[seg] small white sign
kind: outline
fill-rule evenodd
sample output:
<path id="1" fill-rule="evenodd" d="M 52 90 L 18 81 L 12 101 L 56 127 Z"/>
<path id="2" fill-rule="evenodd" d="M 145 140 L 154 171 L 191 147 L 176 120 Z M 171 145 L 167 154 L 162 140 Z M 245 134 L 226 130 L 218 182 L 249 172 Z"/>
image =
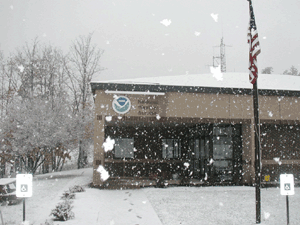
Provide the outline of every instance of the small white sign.
<path id="1" fill-rule="evenodd" d="M 19 197 L 32 197 L 32 174 L 17 174 L 16 179 L 16 196 Z"/>
<path id="2" fill-rule="evenodd" d="M 293 195 L 295 194 L 294 189 L 294 178 L 293 174 L 281 174 L 280 177 L 280 189 L 281 195 Z"/>

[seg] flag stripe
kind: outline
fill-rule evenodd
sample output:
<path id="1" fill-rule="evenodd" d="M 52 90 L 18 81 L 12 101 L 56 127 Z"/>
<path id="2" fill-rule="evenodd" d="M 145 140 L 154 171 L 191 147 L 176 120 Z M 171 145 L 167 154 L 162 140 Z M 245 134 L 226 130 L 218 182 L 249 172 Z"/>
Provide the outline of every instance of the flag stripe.
<path id="1" fill-rule="evenodd" d="M 261 52 L 260 47 L 258 36 L 258 33 L 256 27 L 254 14 L 252 5 L 251 1 L 249 1 L 250 15 L 250 19 L 248 33 L 249 53 L 249 79 L 250 83 L 254 84 L 256 82 L 258 75 L 257 61 L 257 57 L 260 53 Z"/>

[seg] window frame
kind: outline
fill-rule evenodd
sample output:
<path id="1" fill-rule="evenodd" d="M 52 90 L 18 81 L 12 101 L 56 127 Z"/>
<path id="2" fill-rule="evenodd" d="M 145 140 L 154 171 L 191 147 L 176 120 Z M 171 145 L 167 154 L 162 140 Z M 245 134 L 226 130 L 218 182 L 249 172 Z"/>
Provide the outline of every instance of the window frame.
<path id="1" fill-rule="evenodd" d="M 113 155 L 115 159 L 134 159 L 134 138 L 114 138 L 115 142 L 113 151 Z M 120 147 L 120 141 L 126 141 L 127 139 L 129 143 L 130 142 L 129 148 L 127 148 L 127 145 L 124 149 L 124 147 Z M 116 154 L 116 150 L 117 150 L 116 146 L 119 146 L 120 152 L 119 150 L 120 154 Z M 123 150 L 125 149 L 125 151 Z"/>
<path id="2" fill-rule="evenodd" d="M 177 159 L 181 158 L 182 153 L 181 144 L 181 140 L 178 138 L 163 138 L 162 141 L 162 158 L 165 159 Z M 168 146 L 171 145 L 173 146 Z"/>

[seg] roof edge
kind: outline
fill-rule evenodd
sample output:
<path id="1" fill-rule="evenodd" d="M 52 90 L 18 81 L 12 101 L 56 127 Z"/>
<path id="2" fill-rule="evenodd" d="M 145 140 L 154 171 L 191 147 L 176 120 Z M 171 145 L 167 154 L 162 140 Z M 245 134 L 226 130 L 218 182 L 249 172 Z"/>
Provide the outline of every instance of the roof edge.
<path id="1" fill-rule="evenodd" d="M 252 95 L 253 91 L 252 89 L 244 88 L 235 88 L 213 87 L 189 86 L 175 86 L 169 85 L 139 84 L 135 84 L 113 83 L 95 83 L 91 82 L 91 87 L 94 95 L 96 90 L 122 91 L 151 92 L 168 92 L 191 93 L 205 93 L 222 94 L 245 95 Z M 300 97 L 300 91 L 281 90 L 258 89 L 259 95 L 270 96 L 295 96 Z"/>

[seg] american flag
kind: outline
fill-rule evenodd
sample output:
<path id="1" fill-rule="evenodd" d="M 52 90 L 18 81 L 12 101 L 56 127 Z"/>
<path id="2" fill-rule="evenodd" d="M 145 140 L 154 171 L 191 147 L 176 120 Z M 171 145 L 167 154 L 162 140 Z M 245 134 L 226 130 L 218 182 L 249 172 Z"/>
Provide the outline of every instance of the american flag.
<path id="1" fill-rule="evenodd" d="M 258 35 L 255 20 L 252 4 L 251 0 L 247 0 L 249 1 L 250 13 L 250 19 L 248 33 L 249 53 L 249 77 L 250 83 L 255 84 L 256 81 L 258 76 L 257 59 L 256 59 L 259 53 L 261 52 L 259 44 Z"/>

